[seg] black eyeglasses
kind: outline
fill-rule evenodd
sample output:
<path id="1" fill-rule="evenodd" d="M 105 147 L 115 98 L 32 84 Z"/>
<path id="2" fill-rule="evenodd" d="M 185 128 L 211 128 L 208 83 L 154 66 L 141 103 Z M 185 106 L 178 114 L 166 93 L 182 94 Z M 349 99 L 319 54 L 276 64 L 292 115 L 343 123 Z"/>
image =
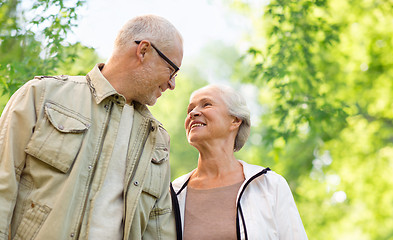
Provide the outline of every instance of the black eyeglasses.
<path id="1" fill-rule="evenodd" d="M 157 48 L 156 48 L 154 44 L 150 42 L 151 46 L 154 48 L 161 58 L 163 58 L 174 70 L 174 72 L 170 75 L 170 79 L 173 79 L 171 78 L 176 77 L 178 70 L 179 72 L 179 67 L 175 64 L 167 57 Z M 135 41 L 135 43 L 139 45 L 141 41 Z"/>

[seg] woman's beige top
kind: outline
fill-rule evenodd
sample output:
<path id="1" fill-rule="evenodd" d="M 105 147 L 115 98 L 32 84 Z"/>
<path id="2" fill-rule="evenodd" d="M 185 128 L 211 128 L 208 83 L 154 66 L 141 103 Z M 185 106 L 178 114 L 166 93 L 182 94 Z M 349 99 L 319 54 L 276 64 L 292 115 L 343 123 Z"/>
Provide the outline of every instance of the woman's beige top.
<path id="1" fill-rule="evenodd" d="M 210 189 L 195 189 L 187 186 L 187 194 L 185 208 L 184 233 L 183 236 L 184 240 L 194 240 L 207 239 L 211 240 L 218 239 L 223 239 L 227 240 L 236 239 L 236 199 L 239 188 L 243 182 L 240 182 L 233 185 Z"/>

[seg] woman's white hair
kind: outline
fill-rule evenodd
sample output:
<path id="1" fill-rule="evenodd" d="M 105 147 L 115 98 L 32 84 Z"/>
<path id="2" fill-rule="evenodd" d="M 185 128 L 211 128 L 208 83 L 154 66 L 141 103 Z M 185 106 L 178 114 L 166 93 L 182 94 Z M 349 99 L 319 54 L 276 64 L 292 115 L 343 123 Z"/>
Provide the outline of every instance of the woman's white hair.
<path id="1" fill-rule="evenodd" d="M 238 118 L 243 121 L 239 127 L 237 135 L 235 139 L 234 146 L 234 151 L 237 152 L 243 147 L 249 136 L 251 127 L 250 112 L 247 105 L 245 98 L 237 91 L 231 87 L 225 85 L 211 84 L 192 92 L 191 99 L 195 93 L 201 90 L 210 88 L 217 89 L 221 96 L 227 108 L 230 115 Z"/>
<path id="2" fill-rule="evenodd" d="M 181 35 L 175 27 L 169 21 L 162 17 L 154 15 L 142 15 L 134 18 L 130 20 L 122 27 L 117 36 L 114 43 L 114 52 L 121 52 L 135 44 L 134 41 L 149 40 L 161 50 L 169 49 L 173 47 L 174 43 L 174 39 L 178 38 L 182 44 L 182 40 L 183 42 Z"/>

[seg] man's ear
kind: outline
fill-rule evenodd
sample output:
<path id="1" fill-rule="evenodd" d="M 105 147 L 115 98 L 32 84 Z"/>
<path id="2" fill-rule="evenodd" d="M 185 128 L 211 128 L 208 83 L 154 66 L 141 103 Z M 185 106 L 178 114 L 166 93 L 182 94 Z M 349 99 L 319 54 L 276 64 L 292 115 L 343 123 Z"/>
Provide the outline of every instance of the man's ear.
<path id="1" fill-rule="evenodd" d="M 145 54 L 149 51 L 150 43 L 149 41 L 144 40 L 142 41 L 141 41 L 137 48 L 136 53 L 138 57 L 141 60 L 139 61 L 143 61 L 145 57 Z"/>

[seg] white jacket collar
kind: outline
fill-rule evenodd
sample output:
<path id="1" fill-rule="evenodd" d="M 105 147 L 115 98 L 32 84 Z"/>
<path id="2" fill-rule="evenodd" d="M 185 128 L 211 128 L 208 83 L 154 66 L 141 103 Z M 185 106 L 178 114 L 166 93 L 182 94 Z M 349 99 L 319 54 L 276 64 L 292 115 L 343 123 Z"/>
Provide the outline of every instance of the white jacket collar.
<path id="1" fill-rule="evenodd" d="M 255 165 L 249 164 L 241 160 L 237 160 L 242 164 L 243 168 L 243 172 L 245 177 L 245 181 L 249 180 L 252 177 L 264 169 L 264 167 Z"/>

